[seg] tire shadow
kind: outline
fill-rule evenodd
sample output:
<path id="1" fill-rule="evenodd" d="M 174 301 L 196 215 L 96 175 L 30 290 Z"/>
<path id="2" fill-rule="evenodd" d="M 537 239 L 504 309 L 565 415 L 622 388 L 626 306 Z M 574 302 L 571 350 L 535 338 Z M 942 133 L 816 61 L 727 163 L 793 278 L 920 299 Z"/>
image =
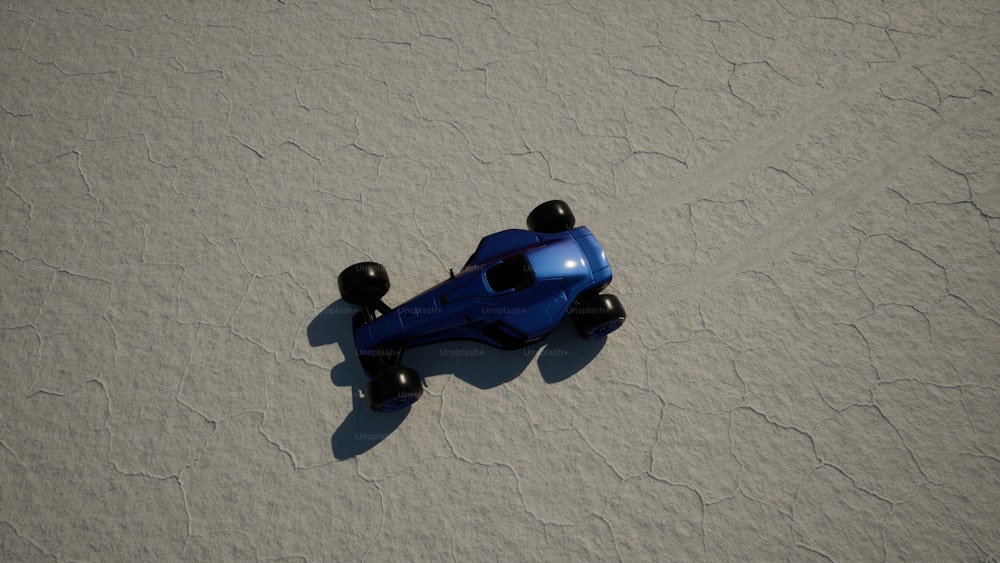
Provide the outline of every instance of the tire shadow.
<path id="1" fill-rule="evenodd" d="M 566 320 L 543 342 L 544 346 L 538 351 L 537 362 L 541 376 L 546 383 L 553 384 L 563 381 L 576 374 L 592 361 L 601 352 L 608 338 L 604 337 L 590 340 L 580 337 L 572 323 Z"/>

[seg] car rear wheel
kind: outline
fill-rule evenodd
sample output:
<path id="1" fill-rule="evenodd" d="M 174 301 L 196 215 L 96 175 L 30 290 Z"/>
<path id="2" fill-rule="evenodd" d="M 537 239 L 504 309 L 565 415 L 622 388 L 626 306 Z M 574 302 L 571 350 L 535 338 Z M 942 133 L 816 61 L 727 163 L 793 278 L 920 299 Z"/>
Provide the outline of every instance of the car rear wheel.
<path id="1" fill-rule="evenodd" d="M 582 337 L 589 339 L 601 338 L 619 328 L 624 322 L 626 318 L 626 313 L 620 301 L 616 296 L 608 294 L 594 294 L 582 297 L 576 301 L 571 309 L 572 320 L 577 330 Z"/>
<path id="2" fill-rule="evenodd" d="M 413 369 L 401 366 L 390 366 L 382 370 L 367 383 L 366 394 L 371 409 L 382 413 L 397 411 L 410 406 L 422 396 L 423 390 L 422 383 L 417 372 Z"/>
<path id="3" fill-rule="evenodd" d="M 350 304 L 363 305 L 378 301 L 387 293 L 390 287 L 390 283 L 385 267 L 375 262 L 362 262 L 349 267 L 341 272 L 338 277 L 338 286 L 342 299 Z"/>
<path id="4" fill-rule="evenodd" d="M 556 233 L 572 229 L 575 225 L 575 218 L 567 203 L 561 200 L 551 200 L 538 206 L 528 215 L 527 222 L 528 229 L 532 231 L 546 233 Z"/>

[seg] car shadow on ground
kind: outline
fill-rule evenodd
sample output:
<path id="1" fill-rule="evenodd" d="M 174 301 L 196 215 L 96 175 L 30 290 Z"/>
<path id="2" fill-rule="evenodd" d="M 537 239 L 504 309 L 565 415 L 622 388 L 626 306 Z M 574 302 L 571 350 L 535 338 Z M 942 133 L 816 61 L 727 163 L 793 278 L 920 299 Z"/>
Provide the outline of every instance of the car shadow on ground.
<path id="1" fill-rule="evenodd" d="M 307 335 L 310 346 L 315 347 L 335 344 L 339 346 L 344 357 L 344 361 L 332 367 L 330 374 L 331 383 L 339 387 L 347 387 L 351 389 L 352 409 L 331 437 L 332 453 L 336 459 L 349 459 L 367 451 L 389 436 L 405 419 L 410 409 L 406 408 L 394 413 L 377 413 L 370 410 L 362 392 L 366 377 L 354 349 L 352 329 L 352 317 L 359 309 L 339 299 L 329 305 L 312 320 L 307 328 Z"/>
<path id="2" fill-rule="evenodd" d="M 587 340 L 580 338 L 568 320 L 543 341 L 515 350 L 502 350 L 474 341 L 449 341 L 408 350 L 404 353 L 403 364 L 416 369 L 425 378 L 437 375 L 451 375 L 479 389 L 491 389 L 513 380 L 536 358 L 543 380 L 549 383 L 557 383 L 572 376 L 593 360 L 603 347 L 606 339 Z M 396 430 L 407 417 L 411 408 L 419 408 L 420 402 L 394 413 L 377 413 L 371 410 L 363 394 L 366 377 L 354 349 L 351 319 L 357 308 L 338 299 L 320 312 L 307 327 L 308 344 L 314 347 L 338 344 L 346 360 L 331 368 L 330 377 L 334 386 L 351 388 L 352 409 L 331 437 L 331 448 L 335 459 L 349 459 L 370 450 Z"/>

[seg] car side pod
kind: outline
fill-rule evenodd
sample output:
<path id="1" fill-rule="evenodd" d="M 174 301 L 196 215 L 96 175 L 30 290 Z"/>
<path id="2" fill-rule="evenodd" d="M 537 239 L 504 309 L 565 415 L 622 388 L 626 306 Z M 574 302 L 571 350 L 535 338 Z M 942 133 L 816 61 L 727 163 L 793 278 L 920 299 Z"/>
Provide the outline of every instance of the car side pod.
<path id="1" fill-rule="evenodd" d="M 421 397 L 425 386 L 417 371 L 402 364 L 405 349 L 451 340 L 473 340 L 498 348 L 512 350 L 536 343 L 555 331 L 564 318 L 569 316 L 581 337 L 588 339 L 602 338 L 621 327 L 626 319 L 625 309 L 617 296 L 601 293 L 612 281 L 611 269 L 601 245 L 587 227 L 576 227 L 574 214 L 563 200 L 550 200 L 536 207 L 527 217 L 527 229 L 508 229 L 484 237 L 459 273 L 450 270 L 448 278 L 393 309 L 382 300 L 391 287 L 385 267 L 375 262 L 362 262 L 344 269 L 337 278 L 341 299 L 361 309 L 352 317 L 353 339 L 358 358 L 368 380 L 364 393 L 373 411 L 390 412 L 407 408 Z"/>

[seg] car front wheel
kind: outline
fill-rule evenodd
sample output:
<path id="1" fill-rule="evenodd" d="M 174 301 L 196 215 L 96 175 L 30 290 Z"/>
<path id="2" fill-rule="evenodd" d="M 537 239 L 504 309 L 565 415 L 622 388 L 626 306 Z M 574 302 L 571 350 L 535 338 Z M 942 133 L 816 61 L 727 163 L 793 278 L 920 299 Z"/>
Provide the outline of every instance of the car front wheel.
<path id="1" fill-rule="evenodd" d="M 576 301 L 570 310 L 573 323 L 581 336 L 587 339 L 594 339 L 602 337 L 618 329 L 624 322 L 626 318 L 626 313 L 620 301 L 616 296 L 608 294 L 596 294 L 582 297 Z"/>
<path id="2" fill-rule="evenodd" d="M 368 381 L 366 389 L 366 395 L 372 410 L 384 413 L 401 410 L 411 405 L 421 397 L 423 392 L 423 387 L 418 373 L 413 369 L 401 366 L 391 366 L 383 369 L 373 378 Z"/>

